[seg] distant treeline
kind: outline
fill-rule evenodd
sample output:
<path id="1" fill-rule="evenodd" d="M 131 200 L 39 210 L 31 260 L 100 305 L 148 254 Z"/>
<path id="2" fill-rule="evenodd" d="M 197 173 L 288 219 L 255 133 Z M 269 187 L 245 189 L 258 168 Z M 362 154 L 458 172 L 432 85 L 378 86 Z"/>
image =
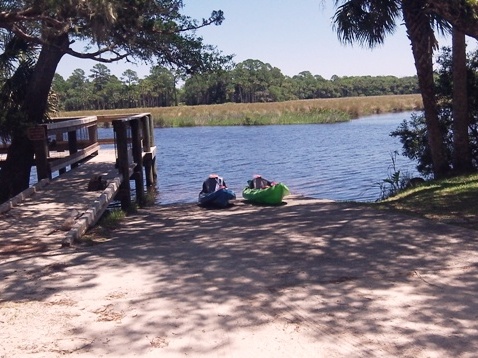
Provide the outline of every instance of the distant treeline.
<path id="1" fill-rule="evenodd" d="M 87 75 L 82 69 L 77 69 L 66 79 L 57 74 L 53 83 L 53 89 L 58 100 L 58 108 L 63 111 L 72 111 L 175 106 L 179 104 L 192 105 L 234 103 L 278 102 L 302 99 L 332 98 L 405 94 L 418 94 L 417 77 L 373 76 L 332 77 L 329 81 L 318 75 L 312 75 L 308 70 L 291 77 L 283 75 L 279 69 L 258 60 L 247 60 L 227 69 L 222 69 L 209 73 L 192 75 L 187 77 L 163 67 L 156 66 L 151 68 L 149 75 L 141 80 L 134 70 L 126 70 L 119 79 L 106 66 L 100 63 L 95 65 Z"/>

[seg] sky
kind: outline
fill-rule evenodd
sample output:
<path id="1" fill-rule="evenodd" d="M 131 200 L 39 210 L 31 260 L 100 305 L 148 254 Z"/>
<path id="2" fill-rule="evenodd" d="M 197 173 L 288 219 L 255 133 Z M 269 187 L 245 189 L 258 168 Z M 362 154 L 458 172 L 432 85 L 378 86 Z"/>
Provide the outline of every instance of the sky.
<path id="1" fill-rule="evenodd" d="M 399 77 L 412 76 L 416 74 L 411 48 L 403 24 L 399 24 L 396 33 L 387 38 L 384 45 L 372 49 L 364 48 L 359 45 L 345 45 L 340 42 L 332 26 L 332 17 L 334 12 L 333 1 L 327 0 L 184 0 L 184 13 L 194 18 L 200 19 L 209 17 L 212 10 L 224 10 L 225 20 L 222 25 L 200 29 L 196 34 L 204 38 L 204 43 L 215 46 L 226 55 L 233 54 L 235 64 L 248 59 L 260 60 L 280 69 L 284 75 L 293 76 L 305 70 L 329 80 L 332 76 L 372 76 L 391 75 Z M 78 68 L 83 69 L 87 75 L 96 62 L 64 56 L 56 71 L 66 79 Z M 111 73 L 119 77 L 127 69 L 135 70 L 141 79 L 150 74 L 150 65 L 126 63 L 122 62 L 117 64 L 106 64 Z M 439 42 L 440 46 L 450 45 L 450 39 L 440 37 Z"/>

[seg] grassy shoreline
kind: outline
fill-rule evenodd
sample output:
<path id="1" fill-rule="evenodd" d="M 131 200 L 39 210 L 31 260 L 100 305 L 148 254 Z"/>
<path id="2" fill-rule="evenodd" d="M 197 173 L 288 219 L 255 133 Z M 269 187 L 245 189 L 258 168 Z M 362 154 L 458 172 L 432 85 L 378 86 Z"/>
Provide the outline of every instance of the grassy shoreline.
<path id="1" fill-rule="evenodd" d="M 371 205 L 374 207 L 383 210 L 392 210 L 402 212 L 411 215 L 430 219 L 436 221 L 471 229 L 478 230 L 478 194 L 478 174 L 469 175 L 440 180 L 432 180 L 424 183 L 416 187 L 402 192 L 395 196 Z"/>
<path id="2" fill-rule="evenodd" d="M 60 112 L 57 117 L 142 113 L 151 113 L 156 127 L 218 126 L 247 125 L 292 124 L 313 124 L 342 122 L 368 115 L 386 113 L 418 110 L 422 108 L 421 95 L 415 94 L 413 95 L 397 95 L 324 99 L 300 100 L 269 103 L 230 103 L 215 105 L 183 106 L 108 110 L 90 111 Z"/>

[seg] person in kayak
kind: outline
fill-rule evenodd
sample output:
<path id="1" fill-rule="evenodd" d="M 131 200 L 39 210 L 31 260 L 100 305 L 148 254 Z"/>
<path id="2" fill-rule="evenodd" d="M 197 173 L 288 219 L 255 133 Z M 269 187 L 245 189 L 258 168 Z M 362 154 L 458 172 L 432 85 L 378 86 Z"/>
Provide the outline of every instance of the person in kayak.
<path id="1" fill-rule="evenodd" d="M 276 184 L 275 183 L 264 178 L 260 175 L 254 175 L 254 176 L 252 180 L 248 180 L 249 188 L 254 189 L 264 189 L 272 186 Z"/>
<path id="2" fill-rule="evenodd" d="M 208 178 L 203 182 L 201 194 L 206 194 L 214 192 L 221 189 L 227 188 L 227 186 L 224 180 L 224 178 L 216 174 L 210 174 Z"/>

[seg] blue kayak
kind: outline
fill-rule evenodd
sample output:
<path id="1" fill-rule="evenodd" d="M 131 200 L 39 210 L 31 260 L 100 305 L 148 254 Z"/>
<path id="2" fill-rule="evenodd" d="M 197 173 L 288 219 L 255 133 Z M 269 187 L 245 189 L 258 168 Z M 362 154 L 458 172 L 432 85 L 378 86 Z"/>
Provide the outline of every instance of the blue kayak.
<path id="1" fill-rule="evenodd" d="M 200 193 L 198 200 L 198 205 L 206 207 L 211 207 L 224 208 L 230 205 L 229 201 L 237 198 L 235 194 L 231 189 L 223 188 L 216 191 L 209 193 Z"/>

